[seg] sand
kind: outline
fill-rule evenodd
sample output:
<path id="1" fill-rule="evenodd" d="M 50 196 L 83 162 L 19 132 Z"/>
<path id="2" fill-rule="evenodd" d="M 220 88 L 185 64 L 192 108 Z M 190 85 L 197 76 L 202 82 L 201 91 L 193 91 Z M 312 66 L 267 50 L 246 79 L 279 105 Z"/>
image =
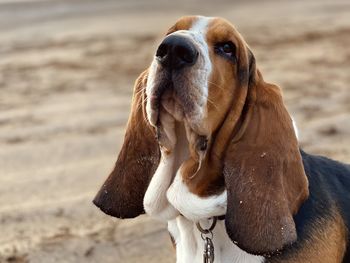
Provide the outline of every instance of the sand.
<path id="1" fill-rule="evenodd" d="M 112 167 L 121 145 L 129 110 L 133 82 L 139 73 L 149 65 L 152 55 L 163 32 L 180 16 L 188 14 L 199 14 L 225 17 L 234 23 L 250 45 L 257 58 L 258 67 L 262 70 L 265 79 L 282 86 L 286 105 L 298 124 L 301 146 L 310 153 L 321 154 L 350 163 L 350 2 L 346 0 L 316 1 L 218 1 L 180 0 L 169 3 L 159 0 L 103 1 L 51 0 L 47 1 L 0 1 L 0 262 L 127 262 L 174 262 L 175 254 L 171 246 L 164 224 L 143 216 L 133 220 L 120 220 L 109 218 L 92 205 L 91 201 Z"/>

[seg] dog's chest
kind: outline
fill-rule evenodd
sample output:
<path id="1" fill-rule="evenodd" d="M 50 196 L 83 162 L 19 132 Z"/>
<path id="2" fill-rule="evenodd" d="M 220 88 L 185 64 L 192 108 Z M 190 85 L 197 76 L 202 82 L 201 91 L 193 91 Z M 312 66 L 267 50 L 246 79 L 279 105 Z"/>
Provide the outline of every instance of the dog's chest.
<path id="1" fill-rule="evenodd" d="M 168 222 L 168 229 L 174 240 L 176 245 L 176 253 L 177 263 L 202 263 L 203 261 L 204 242 L 194 222 L 190 221 L 183 217 L 180 216 L 175 219 Z M 223 221 L 219 221 L 213 231 L 213 237 L 212 239 L 214 247 L 215 263 L 263 263 L 264 259 L 263 257 L 251 255 L 242 250 L 230 240 L 226 233 L 224 223 Z"/>

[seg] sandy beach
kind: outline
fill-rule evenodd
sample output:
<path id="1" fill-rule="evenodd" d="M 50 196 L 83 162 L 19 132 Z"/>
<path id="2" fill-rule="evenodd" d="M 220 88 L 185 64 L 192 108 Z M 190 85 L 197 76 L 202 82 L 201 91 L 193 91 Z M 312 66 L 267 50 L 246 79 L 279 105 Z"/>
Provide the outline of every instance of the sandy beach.
<path id="1" fill-rule="evenodd" d="M 350 4 L 349 0 L 281 1 L 218 1 L 180 0 L 169 3 L 160 0 L 140 1 L 49 0 L 45 1 L 0 1 L 0 262 L 32 263 L 71 262 L 123 262 L 127 263 L 142 262 L 175 262 L 175 256 L 165 225 L 144 216 L 131 220 L 117 220 L 103 214 L 90 202 L 113 166 L 122 142 L 129 111 L 134 79 L 150 64 L 156 46 L 165 31 L 180 16 L 194 14 L 225 17 L 236 25 L 257 57 L 257 64 L 267 81 L 278 84 L 283 90 L 285 102 L 299 129 L 300 145 L 307 151 L 350 163 Z"/>

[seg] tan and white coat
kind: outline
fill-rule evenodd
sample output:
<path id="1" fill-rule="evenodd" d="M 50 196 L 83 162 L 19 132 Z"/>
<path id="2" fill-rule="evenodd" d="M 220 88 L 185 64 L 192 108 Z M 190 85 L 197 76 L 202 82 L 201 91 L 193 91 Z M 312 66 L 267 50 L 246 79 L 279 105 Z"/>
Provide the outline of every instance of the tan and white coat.
<path id="1" fill-rule="evenodd" d="M 169 231 L 175 244 L 178 263 L 202 262 L 203 243 L 195 222 L 208 226 L 210 217 L 225 215 L 225 219 L 218 222 L 214 231 L 215 263 L 241 262 L 245 263 L 280 262 L 272 260 L 275 255 L 298 240 L 296 226 L 293 218 L 309 195 L 308 182 L 304 169 L 292 120 L 285 108 L 279 87 L 265 82 L 256 66 L 255 59 L 242 37 L 230 23 L 220 18 L 196 17 L 184 17 L 168 30 L 166 37 L 177 35 L 185 38 L 193 44 L 198 52 L 198 60 L 194 65 L 178 72 L 165 71 L 155 57 L 149 68 L 140 75 L 135 85 L 132 107 L 124 143 L 113 171 L 102 187 L 94 202 L 107 214 L 121 218 L 132 218 L 144 212 L 157 219 L 167 222 Z M 234 58 L 230 60 L 217 53 L 215 49 L 217 43 L 231 42 L 235 47 Z M 170 79 L 173 88 L 159 92 Z"/>

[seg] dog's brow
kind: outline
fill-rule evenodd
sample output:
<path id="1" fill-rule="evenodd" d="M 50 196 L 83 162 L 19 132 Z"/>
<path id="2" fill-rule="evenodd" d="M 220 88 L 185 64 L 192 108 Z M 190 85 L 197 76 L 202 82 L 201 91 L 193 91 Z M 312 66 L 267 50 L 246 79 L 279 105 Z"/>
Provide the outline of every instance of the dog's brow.
<path id="1" fill-rule="evenodd" d="M 203 17 L 199 16 L 193 24 L 191 28 L 190 27 L 190 31 L 203 32 L 204 34 L 207 30 L 208 25 L 210 21 L 213 18 L 209 17 Z"/>

